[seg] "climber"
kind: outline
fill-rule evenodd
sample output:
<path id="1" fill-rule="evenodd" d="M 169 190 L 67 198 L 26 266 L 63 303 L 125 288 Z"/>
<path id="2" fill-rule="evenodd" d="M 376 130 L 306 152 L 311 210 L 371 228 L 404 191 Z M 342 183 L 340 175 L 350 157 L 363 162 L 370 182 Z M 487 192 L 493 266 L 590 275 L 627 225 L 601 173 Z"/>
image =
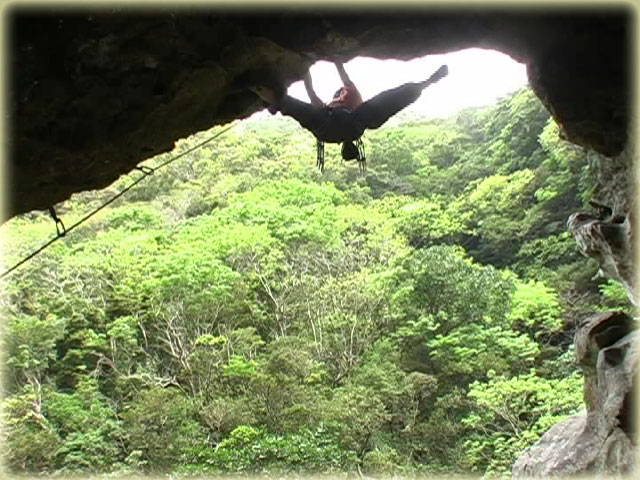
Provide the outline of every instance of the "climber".
<path id="1" fill-rule="evenodd" d="M 282 91 L 278 93 L 274 90 L 263 86 L 252 87 L 252 91 L 269 104 L 268 110 L 273 114 L 278 111 L 297 120 L 303 127 L 311 131 L 320 142 L 343 143 L 342 155 L 345 160 L 359 158 L 359 152 L 352 142 L 358 140 L 366 128 L 375 129 L 381 126 L 392 116 L 419 98 L 423 89 L 449 74 L 447 66 L 443 65 L 427 80 L 415 83 L 408 83 L 382 92 L 364 102 L 358 90 L 348 76 L 341 62 L 334 62 L 344 85 L 334 95 L 332 101 L 325 105 L 315 93 L 309 72 L 304 76 L 304 85 L 312 103 L 304 102 L 287 95 Z"/>

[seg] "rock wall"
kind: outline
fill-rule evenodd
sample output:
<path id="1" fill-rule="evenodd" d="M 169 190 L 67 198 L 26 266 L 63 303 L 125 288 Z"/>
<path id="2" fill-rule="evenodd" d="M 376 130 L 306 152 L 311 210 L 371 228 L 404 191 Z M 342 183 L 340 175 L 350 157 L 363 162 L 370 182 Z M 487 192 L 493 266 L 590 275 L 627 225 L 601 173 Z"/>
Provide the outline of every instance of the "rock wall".
<path id="1" fill-rule="evenodd" d="M 635 420 L 638 366 L 640 351 L 638 321 L 620 312 L 604 312 L 589 317 L 579 325 L 575 337 L 576 359 L 585 376 L 584 395 L 586 411 L 554 426 L 534 445 L 522 454 L 513 466 L 513 478 L 580 475 L 634 478 L 638 443 Z M 618 281 L 625 287 L 628 297 L 634 306 L 638 306 L 635 260 L 634 213 L 636 207 L 633 162 L 636 150 L 634 142 L 629 142 L 622 154 L 610 159 L 595 158 L 596 186 L 597 201 L 592 201 L 593 212 L 577 212 L 570 217 L 567 223 L 568 230 L 572 233 L 582 254 L 596 259 L 600 268 L 598 275 Z M 597 164 L 604 161 L 609 169 Z"/>
<path id="2" fill-rule="evenodd" d="M 513 478 L 566 477 L 576 475 L 586 476 L 605 475 L 609 478 L 624 477 L 632 478 L 637 452 L 637 436 L 635 431 L 634 404 L 640 347 L 636 321 L 619 312 L 606 312 L 589 317 L 578 328 L 575 339 L 577 361 L 585 376 L 584 396 L 586 411 L 554 426 L 534 445 L 524 452 L 513 466 Z"/>

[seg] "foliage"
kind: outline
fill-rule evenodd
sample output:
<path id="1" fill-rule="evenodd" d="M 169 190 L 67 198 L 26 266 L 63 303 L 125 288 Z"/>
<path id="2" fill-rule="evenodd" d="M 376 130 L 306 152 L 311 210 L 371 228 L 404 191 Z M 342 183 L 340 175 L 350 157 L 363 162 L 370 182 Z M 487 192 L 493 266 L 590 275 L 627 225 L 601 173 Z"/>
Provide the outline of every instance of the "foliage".
<path id="1" fill-rule="evenodd" d="M 235 472 L 259 472 L 263 473 L 278 472 L 289 472 L 344 471 L 354 464 L 353 454 L 341 448 L 331 430 L 319 424 L 315 429 L 304 428 L 297 432 L 281 435 L 270 433 L 263 429 L 259 429 L 249 426 L 240 426 L 233 430 L 215 450 L 204 450 L 200 451 L 198 466 L 184 468 L 183 471 L 192 473 Z"/>
<path id="2" fill-rule="evenodd" d="M 473 471 L 481 470 L 486 474 L 510 474 L 512 464 L 524 449 L 535 442 L 546 431 L 555 424 L 566 419 L 569 415 L 576 414 L 582 406 L 582 396 L 581 391 L 582 379 L 577 373 L 563 379 L 553 380 L 541 378 L 533 372 L 509 378 L 497 376 L 491 371 L 489 381 L 472 383 L 468 395 L 474 406 L 473 412 L 462 420 L 463 424 L 473 431 L 465 445 L 468 450 L 466 460 Z"/>
<path id="3" fill-rule="evenodd" d="M 194 452 L 204 448 L 208 445 L 205 433 L 197 420 L 196 407 L 193 400 L 185 396 L 174 388 L 155 388 L 140 393 L 133 403 L 131 408 L 123 413 L 124 438 L 129 452 L 140 452 L 138 461 L 145 465 L 145 470 L 162 471 L 181 462 L 192 463 Z"/>
<path id="4" fill-rule="evenodd" d="M 594 187 L 585 153 L 560 141 L 557 128 L 530 90 L 524 89 L 490 107 L 469 109 L 445 120 L 414 119 L 367 133 L 368 169 L 364 175 L 353 164 L 338 164 L 339 149 L 327 144 L 325 173 L 314 170 L 314 138 L 287 118 L 244 122 L 211 144 L 156 172 L 128 194 L 20 269 L 3 283 L 3 347 L 6 357 L 2 409 L 5 465 L 14 473 L 53 475 L 66 472 L 201 474 L 246 473 L 363 472 L 369 475 L 465 473 L 506 474 L 512 461 L 554 423 L 580 407 L 581 385 L 569 345 L 576 324 L 586 312 L 604 308 L 630 308 L 618 284 L 592 281 L 596 266 L 579 255 L 564 225 L 569 214 L 582 207 Z M 7 263 L 18 259 L 52 231 L 49 218 L 36 212 L 10 221 L 1 228 Z M 101 192 L 84 192 L 56 208 L 67 223 L 80 218 L 141 174 L 135 171 Z M 180 141 L 175 152 L 187 150 L 213 131 Z M 168 159 L 163 155 L 148 161 L 151 167 Z"/>
<path id="5" fill-rule="evenodd" d="M 516 289 L 513 294 L 513 305 L 509 315 L 509 319 L 513 327 L 519 330 L 529 332 L 536 338 L 559 331 L 562 327 L 561 307 L 557 293 L 543 283 L 531 280 L 527 282 L 517 282 Z"/>
<path id="6" fill-rule="evenodd" d="M 599 286 L 602 297 L 603 310 L 618 309 L 622 310 L 633 316 L 634 308 L 628 297 L 624 287 L 619 283 L 609 279 L 607 282 Z"/>

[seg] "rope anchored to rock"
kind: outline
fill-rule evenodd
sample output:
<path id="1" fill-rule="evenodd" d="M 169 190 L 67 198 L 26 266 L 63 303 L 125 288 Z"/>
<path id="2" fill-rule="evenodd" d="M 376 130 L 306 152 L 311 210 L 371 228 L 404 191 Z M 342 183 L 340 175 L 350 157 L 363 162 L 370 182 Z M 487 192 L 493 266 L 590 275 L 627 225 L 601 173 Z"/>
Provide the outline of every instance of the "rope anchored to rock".
<path id="1" fill-rule="evenodd" d="M 166 166 L 182 157 L 199 149 L 233 128 L 241 123 L 236 122 L 216 133 L 205 140 L 177 155 L 171 158 L 165 162 L 153 168 L 148 166 L 140 165 L 133 167 L 143 173 L 142 176 L 137 179 L 132 183 L 91 212 L 69 227 L 65 228 L 64 224 L 57 214 L 53 206 L 49 207 L 49 212 L 52 218 L 55 222 L 57 235 L 39 248 L 15 264 L 0 275 L 0 279 L 5 277 L 33 258 L 52 244 L 83 223 L 122 196 L 147 177 L 156 171 Z"/>

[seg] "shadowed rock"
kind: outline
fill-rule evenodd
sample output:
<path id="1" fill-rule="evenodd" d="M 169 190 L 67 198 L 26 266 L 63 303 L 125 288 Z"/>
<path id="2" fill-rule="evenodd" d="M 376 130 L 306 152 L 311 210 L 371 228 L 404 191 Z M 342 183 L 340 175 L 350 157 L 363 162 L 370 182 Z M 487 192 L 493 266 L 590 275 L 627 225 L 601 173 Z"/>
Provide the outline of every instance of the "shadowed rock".
<path id="1" fill-rule="evenodd" d="M 606 277 L 621 282 L 624 287 L 628 297 L 634 305 L 638 306 L 635 288 L 633 248 L 633 209 L 625 215 L 615 215 L 611 213 L 607 216 L 603 216 L 602 210 L 597 214 L 582 212 L 574 213 L 568 220 L 567 225 L 568 229 L 575 237 L 579 250 L 583 255 L 595 258 L 598 262 L 601 274 Z M 613 212 L 610 208 L 606 211 Z"/>
<path id="2" fill-rule="evenodd" d="M 299 79 L 316 60 L 347 59 L 357 56 L 406 59 L 476 47 L 497 49 L 526 64 L 531 86 L 558 123 L 565 138 L 611 157 L 625 147 L 628 125 L 628 47 L 631 15 L 624 9 L 593 10 L 484 8 L 480 10 L 375 6 L 333 11 L 295 7 L 251 11 L 177 6 L 136 12 L 130 8 L 50 8 L 16 7 L 8 13 L 8 74 L 9 174 L 7 216 L 47 207 L 67 199 L 74 192 L 103 188 L 147 158 L 171 150 L 176 140 L 234 119 L 244 118 L 265 106 L 246 86 L 257 83 L 288 85 Z"/>

